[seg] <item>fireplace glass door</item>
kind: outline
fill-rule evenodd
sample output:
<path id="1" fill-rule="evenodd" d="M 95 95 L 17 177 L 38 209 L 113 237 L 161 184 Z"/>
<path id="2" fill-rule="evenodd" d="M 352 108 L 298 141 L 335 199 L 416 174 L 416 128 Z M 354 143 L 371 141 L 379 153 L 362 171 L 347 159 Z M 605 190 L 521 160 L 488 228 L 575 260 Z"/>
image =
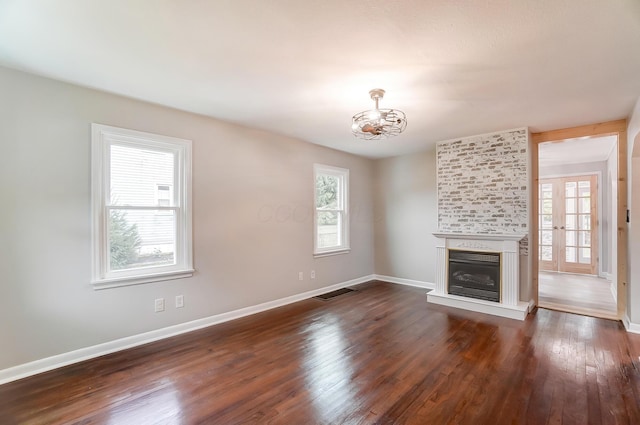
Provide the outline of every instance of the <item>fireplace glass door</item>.
<path id="1" fill-rule="evenodd" d="M 500 262 L 501 257 L 500 253 L 456 250 L 450 249 L 448 253 L 448 290 L 449 294 L 469 297 L 487 300 L 489 301 L 500 302 L 501 271 Z"/>

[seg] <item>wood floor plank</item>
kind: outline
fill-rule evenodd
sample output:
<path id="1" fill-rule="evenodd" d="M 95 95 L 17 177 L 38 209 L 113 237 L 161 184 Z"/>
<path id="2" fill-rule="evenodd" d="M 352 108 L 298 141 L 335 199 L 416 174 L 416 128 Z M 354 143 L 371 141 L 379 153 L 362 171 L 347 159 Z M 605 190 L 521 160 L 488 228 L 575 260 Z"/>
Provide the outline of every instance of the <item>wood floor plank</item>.
<path id="1" fill-rule="evenodd" d="M 480 314 L 427 303 L 424 290 L 375 281 L 357 286 L 358 290 L 326 301 L 311 299 L 262 313 L 69 366 L 0 386 L 0 425 L 79 424 L 354 424 L 640 424 L 640 335 L 628 334 L 619 322 L 536 308 L 524 322 Z"/>
<path id="2" fill-rule="evenodd" d="M 541 271 L 539 275 L 539 306 L 544 308 L 609 319 L 617 319 L 617 303 L 610 289 L 611 281 L 591 275 L 587 275 Z"/>

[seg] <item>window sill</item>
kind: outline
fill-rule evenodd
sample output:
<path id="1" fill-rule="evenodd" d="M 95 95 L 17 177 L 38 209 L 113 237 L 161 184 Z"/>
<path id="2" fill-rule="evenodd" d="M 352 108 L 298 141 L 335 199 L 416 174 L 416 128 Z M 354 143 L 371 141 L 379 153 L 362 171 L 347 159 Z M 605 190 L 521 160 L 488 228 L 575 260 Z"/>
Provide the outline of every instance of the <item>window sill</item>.
<path id="1" fill-rule="evenodd" d="M 341 249 L 333 251 L 322 252 L 318 253 L 314 253 L 314 258 L 319 258 L 324 257 L 337 255 L 346 254 L 350 253 L 350 248 L 344 248 L 346 249 Z"/>
<path id="2" fill-rule="evenodd" d="M 131 277 L 113 278 L 96 280 L 92 280 L 91 283 L 96 291 L 97 290 L 148 283 L 192 277 L 195 270 L 193 269 L 189 269 L 183 270 L 150 275 L 143 275 Z"/>

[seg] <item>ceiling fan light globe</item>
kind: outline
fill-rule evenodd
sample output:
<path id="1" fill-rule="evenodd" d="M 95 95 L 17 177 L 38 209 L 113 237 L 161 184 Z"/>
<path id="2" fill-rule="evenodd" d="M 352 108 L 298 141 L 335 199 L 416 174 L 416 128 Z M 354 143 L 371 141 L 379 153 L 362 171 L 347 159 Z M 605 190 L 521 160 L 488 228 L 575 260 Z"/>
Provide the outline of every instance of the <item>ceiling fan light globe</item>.
<path id="1" fill-rule="evenodd" d="M 372 121 L 380 119 L 381 115 L 379 111 L 375 110 L 372 110 L 367 113 L 367 118 Z"/>

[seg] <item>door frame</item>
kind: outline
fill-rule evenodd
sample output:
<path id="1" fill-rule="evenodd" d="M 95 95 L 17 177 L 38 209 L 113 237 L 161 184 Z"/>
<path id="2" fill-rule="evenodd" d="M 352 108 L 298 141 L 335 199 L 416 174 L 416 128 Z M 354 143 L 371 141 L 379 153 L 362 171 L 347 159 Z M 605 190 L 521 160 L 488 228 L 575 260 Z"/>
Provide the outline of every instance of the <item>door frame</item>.
<path id="1" fill-rule="evenodd" d="M 530 219 L 531 227 L 530 249 L 531 261 L 532 294 L 536 306 L 538 303 L 539 288 L 538 245 L 538 195 L 537 190 L 539 183 L 538 154 L 538 144 L 545 142 L 559 142 L 569 139 L 608 136 L 617 136 L 617 172 L 618 176 L 617 187 L 617 230 L 614 244 L 617 252 L 616 276 L 617 298 L 617 316 L 620 321 L 626 312 L 627 294 L 627 239 L 626 212 L 628 208 L 627 191 L 627 119 L 620 120 L 536 133 L 531 133 L 531 169 L 532 187 L 537 189 L 530 191 L 531 215 Z"/>

